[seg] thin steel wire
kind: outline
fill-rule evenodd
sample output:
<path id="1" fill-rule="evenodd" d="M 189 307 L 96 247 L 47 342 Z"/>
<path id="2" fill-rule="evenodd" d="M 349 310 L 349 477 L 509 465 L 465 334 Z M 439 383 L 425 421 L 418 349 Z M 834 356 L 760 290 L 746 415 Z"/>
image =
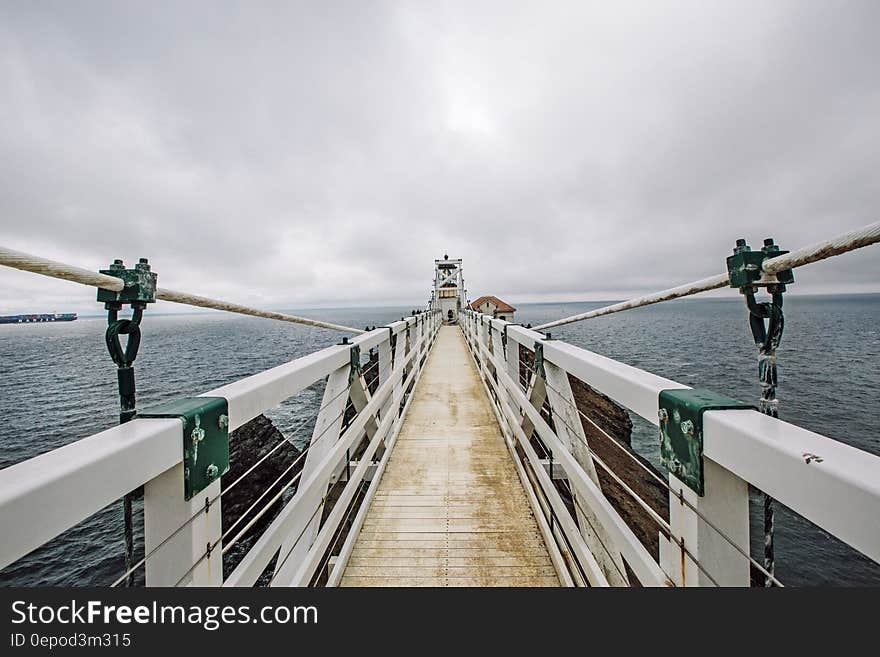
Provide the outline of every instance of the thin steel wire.
<path id="1" fill-rule="evenodd" d="M 283 437 L 272 449 L 220 493 L 207 501 L 205 507 L 186 520 L 118 579 L 114 581 L 111 587 L 116 586 L 126 577 L 136 571 L 148 561 L 150 557 L 165 545 L 181 531 L 204 513 L 219 499 L 220 499 L 263 463 L 284 444 L 293 444 L 288 437 Z M 352 408 L 353 404 L 349 401 L 343 411 L 327 424 L 323 431 L 314 438 L 309 443 L 285 471 L 287 472 L 304 458 L 310 447 L 316 444 L 335 422 Z M 313 421 L 317 421 L 317 416 L 333 402 L 344 394 L 350 393 L 350 389 L 346 387 L 327 401 L 318 410 Z M 290 433 L 295 436 L 302 427 L 311 422 L 314 418 L 306 417 Z M 232 524 L 233 528 L 252 510 L 254 504 Z M 257 501 L 261 498 L 278 483 L 282 475 L 261 494 Z M 364 375 L 379 364 L 377 360 L 361 372 Z"/>
<path id="2" fill-rule="evenodd" d="M 579 408 L 545 380 L 545 385 L 556 393 L 576 410 L 580 416 L 587 420 L 606 436 L 627 455 L 653 476 L 671 492 L 675 494 L 684 503 L 738 551 L 757 567 L 763 571 L 762 567 L 747 553 L 694 507 L 680 496 L 665 482 L 660 479 L 633 455 L 593 421 L 582 413 Z M 682 539 L 674 537 L 668 524 L 660 521 L 662 520 L 645 501 L 634 493 L 627 485 L 623 487 L 631 493 L 638 503 L 646 509 L 651 517 L 661 529 L 667 532 L 667 537 L 678 545 L 714 585 L 718 586 L 717 581 L 705 569 L 688 549 Z M 617 481 L 622 483 L 618 476 L 611 471 L 580 436 L 578 432 L 573 431 L 571 426 L 562 418 L 554 414 L 550 416 L 554 419 L 558 418 L 568 427 L 572 435 L 576 437 Z M 573 502 L 579 507 L 585 519 L 592 528 L 604 550 L 611 558 L 611 553 L 601 539 L 593 526 L 589 521 L 588 515 L 573 493 L 570 484 L 565 482 L 572 497 Z M 552 453 L 546 445 L 538 432 L 532 433 L 538 440 L 547 455 L 552 459 Z M 539 374 L 527 363 L 522 363 L 534 376 Z M 546 397 L 542 404 L 542 410 L 546 403 L 552 413 L 552 407 L 549 407 L 549 401 Z M 769 575 L 778 586 L 784 586 L 776 578 Z M 615 568 L 620 571 L 615 562 Z"/>
<path id="3" fill-rule="evenodd" d="M 264 457 L 219 494 L 208 500 L 204 508 L 199 511 L 185 521 L 162 541 L 111 585 L 115 586 L 131 573 L 136 571 L 142 566 L 160 549 L 186 527 L 203 514 L 219 499 L 227 493 L 258 465 L 266 460 L 270 454 L 286 443 L 293 444 L 285 437 Z M 322 432 L 315 437 L 310 442 L 287 468 L 285 474 L 304 458 L 311 447 L 318 443 L 334 423 L 344 415 L 352 405 L 348 404 L 344 410 L 329 422 Z M 312 421 L 312 418 L 304 418 L 291 433 L 295 434 L 306 424 Z M 279 477 L 259 496 L 258 501 L 270 490 L 274 487 L 283 476 Z M 318 410 L 318 414 L 339 397 L 343 393 L 339 393 Z M 252 510 L 252 506 L 233 523 L 232 527 L 236 526 L 244 516 Z M 348 387 L 341 392 L 349 392 Z"/>
<path id="4" fill-rule="evenodd" d="M 764 575 L 777 586 L 784 587 L 783 583 L 770 573 L 745 550 L 686 499 L 667 482 L 653 471 L 628 449 L 590 418 L 583 413 L 580 408 L 554 387 L 545 381 L 545 385 L 554 392 L 577 412 L 579 416 L 588 422 L 599 431 L 629 458 L 678 499 L 717 533 L 738 552 L 745 557 Z M 574 435 L 590 452 L 597 460 L 601 461 L 589 445 L 580 436 L 578 432 L 573 431 L 571 426 L 565 423 Z M 535 370 L 525 363 L 525 367 L 535 375 Z"/>

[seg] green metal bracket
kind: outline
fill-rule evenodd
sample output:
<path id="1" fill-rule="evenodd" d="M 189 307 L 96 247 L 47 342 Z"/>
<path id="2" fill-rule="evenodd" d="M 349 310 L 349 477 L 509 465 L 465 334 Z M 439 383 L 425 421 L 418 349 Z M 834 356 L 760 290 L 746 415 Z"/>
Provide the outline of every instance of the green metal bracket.
<path id="1" fill-rule="evenodd" d="M 730 287 L 742 289 L 748 287 L 771 284 L 790 284 L 794 282 L 793 270 L 787 270 L 781 271 L 776 274 L 776 281 L 765 283 L 760 282 L 763 276 L 762 264 L 764 260 L 786 254 L 788 251 L 780 250 L 772 238 L 766 238 L 763 247 L 760 251 L 752 251 L 745 239 L 738 239 L 733 254 L 726 259 L 730 282 Z"/>
<path id="2" fill-rule="evenodd" d="M 704 493 L 703 442 L 703 413 L 708 410 L 742 409 L 755 410 L 754 406 L 743 403 L 735 399 L 703 389 L 666 389 L 659 392 L 660 449 L 662 465 L 701 497 Z"/>
<path id="3" fill-rule="evenodd" d="M 184 473 L 184 498 L 189 500 L 203 490 L 229 470 L 229 434 L 228 401 L 223 397 L 196 397 L 179 399 L 147 409 L 138 413 L 137 418 L 180 418 L 183 423 L 182 437 Z"/>
<path id="4" fill-rule="evenodd" d="M 534 359 L 533 368 L 534 372 L 540 376 L 541 378 L 546 380 L 546 373 L 544 365 L 543 343 L 536 341 L 534 344 Z"/>
<path id="5" fill-rule="evenodd" d="M 352 383 L 355 377 L 361 375 L 362 371 L 361 366 L 361 354 L 359 345 L 354 345 L 350 347 L 350 362 L 349 385 Z"/>
<path id="6" fill-rule="evenodd" d="M 98 288 L 97 293 L 97 301 L 105 303 L 154 303 L 157 286 L 157 274 L 151 271 L 147 258 L 141 258 L 139 262 L 134 269 L 126 269 L 123 261 L 118 259 L 105 270 L 101 269 L 99 273 L 123 279 L 124 287 L 120 292 Z"/>

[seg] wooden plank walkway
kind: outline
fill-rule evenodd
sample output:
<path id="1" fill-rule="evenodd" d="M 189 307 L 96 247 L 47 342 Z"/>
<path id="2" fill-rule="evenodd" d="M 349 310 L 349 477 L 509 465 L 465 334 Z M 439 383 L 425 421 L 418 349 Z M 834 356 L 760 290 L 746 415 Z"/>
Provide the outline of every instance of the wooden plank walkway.
<path id="1" fill-rule="evenodd" d="M 458 326 L 445 326 L 440 329 L 406 417 L 340 583 L 344 586 L 559 586 L 558 579 L 499 428 Z"/>

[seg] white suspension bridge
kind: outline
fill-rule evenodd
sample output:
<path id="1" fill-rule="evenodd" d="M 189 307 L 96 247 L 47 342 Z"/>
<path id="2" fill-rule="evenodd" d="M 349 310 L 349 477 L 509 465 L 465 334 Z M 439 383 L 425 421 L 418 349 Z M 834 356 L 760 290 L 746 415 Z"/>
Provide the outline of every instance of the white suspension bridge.
<path id="1" fill-rule="evenodd" d="M 130 583 L 132 574 L 143 568 L 147 586 L 252 586 L 267 573 L 271 586 L 631 586 L 748 586 L 756 571 L 767 585 L 782 585 L 772 570 L 772 500 L 777 500 L 873 560 L 880 561 L 880 460 L 877 456 L 775 418 L 775 346 L 781 333 L 781 295 L 793 269 L 880 241 L 880 222 L 815 245 L 784 254 L 770 242 L 759 253 L 739 244 L 724 274 L 528 329 L 469 310 L 461 260 L 436 260 L 433 296 L 425 310 L 382 327 L 363 330 L 158 288 L 146 260 L 129 270 L 119 261 L 101 274 L 0 247 L 0 264 L 97 288 L 110 313 L 109 347 L 124 333 L 137 343 L 137 325 L 147 304 L 158 299 L 336 330 L 354 336 L 308 355 L 174 404 L 134 411 L 133 351 L 119 347 L 114 357 L 120 372 L 121 424 L 0 471 L 0 570 L 97 512 L 144 486 L 144 558 L 133 561 L 129 537 L 127 569 L 112 584 Z M 759 349 L 764 394 L 760 411 L 724 397 L 697 390 L 553 338 L 545 329 L 727 286 L 739 287 L 748 299 Z M 282 439 L 229 485 L 220 484 L 229 460 L 229 433 L 321 380 L 326 383 L 309 445 L 225 531 L 221 522 L 222 499 L 287 443 Z M 576 400 L 571 382 L 580 381 L 658 427 L 665 473 L 655 471 L 604 430 Z M 668 517 L 660 513 L 597 453 L 587 436 L 596 430 L 668 494 Z M 599 470 L 615 481 L 654 524 L 660 550 L 652 551 L 625 520 L 603 490 Z M 761 560 L 750 555 L 748 484 L 767 495 L 769 552 Z M 232 572 L 223 572 L 223 556 L 285 499 L 285 503 Z M 774 303 L 757 304 L 753 294 L 764 286 Z M 134 308 L 131 321 L 116 317 L 125 304 Z M 365 370 L 363 356 L 373 350 L 379 359 Z"/>

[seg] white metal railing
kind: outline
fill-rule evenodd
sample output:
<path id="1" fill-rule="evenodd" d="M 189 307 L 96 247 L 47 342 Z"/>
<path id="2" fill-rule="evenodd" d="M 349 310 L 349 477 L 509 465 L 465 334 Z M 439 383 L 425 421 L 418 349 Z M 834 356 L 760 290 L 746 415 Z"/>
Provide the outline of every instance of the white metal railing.
<path id="1" fill-rule="evenodd" d="M 325 561 L 328 544 L 363 481 L 371 481 L 365 495 L 373 495 L 374 470 L 383 468 L 411 398 L 406 392 L 415 385 L 441 322 L 438 312 L 428 311 L 358 335 L 346 344 L 332 346 L 201 395 L 227 399 L 230 432 L 324 378 L 328 381 L 301 473 L 296 477 L 296 492 L 228 577 L 222 571 L 222 555 L 255 521 L 235 527 L 237 533 L 221 534 L 221 483 L 219 479 L 191 500 L 184 501 L 181 425 L 180 420 L 139 418 L 30 459 L 0 471 L 0 526 L 5 536 L 0 544 L 0 570 L 143 484 L 145 559 L 136 566 L 145 568 L 147 585 L 252 585 L 281 549 L 272 584 L 307 585 Z M 372 395 L 362 374 L 351 375 L 351 347 L 378 351 L 378 386 Z M 324 523 L 321 514 L 330 484 L 346 479 L 346 483 Z M 349 400 L 356 413 L 345 428 L 342 421 Z M 349 455 L 359 446 L 364 449 L 357 462 L 349 462 Z M 336 567 L 343 570 L 347 541 Z M 277 499 L 277 494 L 261 509 L 264 513 Z"/>
<path id="2" fill-rule="evenodd" d="M 570 386 L 568 375 L 582 381 L 657 426 L 660 390 L 688 387 L 558 340 L 548 340 L 542 333 L 467 310 L 461 313 L 460 323 L 509 444 L 528 465 L 531 484 L 553 526 L 555 540 L 573 556 L 581 575 L 592 585 L 624 584 L 628 574 L 621 566 L 621 560 L 643 585 L 750 585 L 750 566 L 762 569 L 749 555 L 748 482 L 877 562 L 880 555 L 880 458 L 832 439 L 751 410 L 714 410 L 704 413 L 704 459 L 705 495 L 699 496 L 670 473 L 659 480 L 669 491 L 669 522 L 645 505 L 644 510 L 657 522 L 660 539 L 659 560 L 648 552 L 601 492 L 594 469 L 607 467 L 589 448 Z M 544 377 L 532 372 L 526 385 L 521 382 L 519 345 L 533 352 L 537 342 L 543 346 Z M 575 499 L 576 525 L 552 480 L 564 477 Z M 548 474 L 547 459 L 541 459 L 530 442 L 533 432 L 549 450 L 556 475 Z M 541 414 L 544 404 L 551 409 L 555 431 Z M 618 478 L 638 502 L 644 502 Z"/>

